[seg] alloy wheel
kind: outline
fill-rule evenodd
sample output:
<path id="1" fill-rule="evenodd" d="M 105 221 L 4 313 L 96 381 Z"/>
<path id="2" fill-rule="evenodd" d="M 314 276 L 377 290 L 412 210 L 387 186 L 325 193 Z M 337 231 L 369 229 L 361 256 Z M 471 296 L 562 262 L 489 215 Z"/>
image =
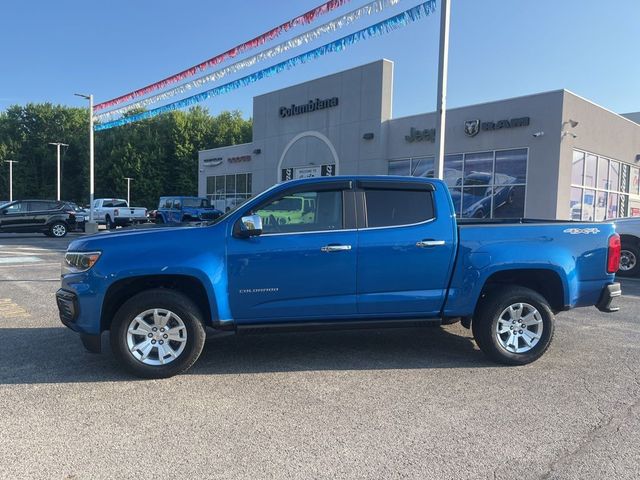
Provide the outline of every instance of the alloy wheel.
<path id="1" fill-rule="evenodd" d="M 179 316 L 170 310 L 156 308 L 144 311 L 135 317 L 130 323 L 127 330 L 127 345 L 132 356 L 145 365 L 159 366 L 168 364 L 176 360 L 183 352 L 187 343 L 187 330 L 185 324 Z"/>
<path id="2" fill-rule="evenodd" d="M 511 353 L 524 353 L 528 352 L 536 346 L 541 339 L 543 328 L 543 321 L 542 316 L 536 308 L 527 303 L 515 303 L 506 308 L 500 315 L 496 324 L 496 329 L 495 333 L 499 344 L 502 348 Z"/>
<path id="3" fill-rule="evenodd" d="M 53 235 L 56 237 L 63 237 L 66 233 L 66 227 L 61 224 L 57 224 L 53 226 L 52 231 Z"/>

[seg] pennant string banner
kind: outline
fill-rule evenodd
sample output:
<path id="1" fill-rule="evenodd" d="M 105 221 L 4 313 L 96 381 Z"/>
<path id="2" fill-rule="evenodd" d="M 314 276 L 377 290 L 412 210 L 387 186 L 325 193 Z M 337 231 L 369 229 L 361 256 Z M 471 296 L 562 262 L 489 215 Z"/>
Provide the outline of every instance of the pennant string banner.
<path id="1" fill-rule="evenodd" d="M 327 33 L 336 31 L 349 25 L 366 16 L 373 15 L 398 4 L 402 0 L 375 0 L 365 5 L 351 11 L 333 20 L 270 48 L 264 50 L 252 56 L 234 63 L 221 69 L 177 86 L 166 91 L 113 110 L 97 114 L 95 118 L 99 120 L 110 120 L 131 110 L 145 107 L 202 86 L 202 85 L 219 80 L 229 75 L 251 67 L 263 60 L 269 60 L 290 50 L 311 42 Z"/>
<path id="2" fill-rule="evenodd" d="M 298 65 L 307 63 L 329 53 L 339 52 L 356 43 L 391 32 L 417 21 L 435 11 L 436 0 L 430 0 L 392 17 L 329 43 L 239 79 L 169 104 L 154 109 L 124 117 L 105 123 L 94 125 L 95 132 L 132 123 L 140 120 L 152 118 L 158 115 L 190 106 L 213 97 L 233 91 L 261 80 L 291 69 Z"/>
<path id="3" fill-rule="evenodd" d="M 288 31 L 298 26 L 312 23 L 317 18 L 338 8 L 352 0 L 330 0 L 325 3 L 274 28 L 221 54 L 215 56 L 199 64 L 159 81 L 146 86 L 142 88 L 118 97 L 95 105 L 94 112 L 143 96 L 157 90 L 162 89 L 171 84 L 179 82 L 211 67 L 221 63 L 242 53 L 258 47 Z"/>

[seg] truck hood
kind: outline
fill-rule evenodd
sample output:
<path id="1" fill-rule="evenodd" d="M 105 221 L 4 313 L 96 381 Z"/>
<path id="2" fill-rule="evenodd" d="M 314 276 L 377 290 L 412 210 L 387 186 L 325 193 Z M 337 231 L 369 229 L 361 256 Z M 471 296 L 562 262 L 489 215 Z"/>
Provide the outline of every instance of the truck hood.
<path id="1" fill-rule="evenodd" d="M 199 238 L 203 235 L 212 239 L 223 232 L 219 225 L 212 226 L 151 228 L 105 232 L 81 238 L 70 243 L 67 251 L 104 251 L 113 250 L 133 252 L 139 251 L 143 252 L 160 248 L 184 248 L 185 243 L 191 243 L 194 238 Z"/>

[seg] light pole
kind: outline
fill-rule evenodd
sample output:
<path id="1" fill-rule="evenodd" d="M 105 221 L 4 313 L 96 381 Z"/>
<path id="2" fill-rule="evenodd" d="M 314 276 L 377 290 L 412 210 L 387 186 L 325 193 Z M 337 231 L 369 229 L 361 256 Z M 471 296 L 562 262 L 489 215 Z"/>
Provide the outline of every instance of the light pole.
<path id="1" fill-rule="evenodd" d="M 89 221 L 87 225 L 89 228 L 88 232 L 91 233 L 97 232 L 97 226 L 94 221 L 94 143 L 94 130 L 93 126 L 94 122 L 93 109 L 93 94 L 88 95 L 75 93 L 75 95 L 86 99 L 89 101 L 89 149 L 90 171 L 90 196 L 89 217 Z"/>
<path id="2" fill-rule="evenodd" d="M 55 145 L 57 148 L 57 200 L 60 201 L 61 199 L 61 166 L 60 151 L 60 147 L 63 146 L 67 147 L 70 145 L 64 143 L 56 142 L 49 142 L 49 145 Z"/>
<path id="3" fill-rule="evenodd" d="M 125 177 L 123 178 L 127 180 L 127 203 L 129 206 L 129 207 L 131 206 L 130 199 L 130 184 L 132 179 L 133 181 L 133 178 L 129 177 Z"/>
<path id="4" fill-rule="evenodd" d="M 14 160 L 5 160 L 5 162 L 9 164 L 9 201 L 12 202 L 13 200 L 13 187 L 12 182 L 13 184 L 13 176 L 12 171 L 13 173 L 13 164 L 18 162 Z"/>
<path id="5" fill-rule="evenodd" d="M 441 20 L 440 31 L 439 54 L 438 83 L 437 101 L 438 123 L 436 139 L 435 177 L 443 180 L 444 170 L 445 138 L 446 112 L 446 105 L 448 70 L 449 31 L 450 21 L 450 0 L 441 0 Z"/>

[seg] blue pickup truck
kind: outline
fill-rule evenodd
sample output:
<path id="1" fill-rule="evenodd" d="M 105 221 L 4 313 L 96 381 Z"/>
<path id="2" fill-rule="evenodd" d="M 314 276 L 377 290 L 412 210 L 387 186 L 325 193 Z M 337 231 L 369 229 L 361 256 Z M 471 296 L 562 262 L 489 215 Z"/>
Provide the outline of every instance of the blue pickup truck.
<path id="1" fill-rule="evenodd" d="M 496 361 L 517 366 L 539 359 L 552 342 L 555 313 L 575 307 L 595 306 L 606 313 L 618 310 L 613 301 L 622 293 L 614 278 L 620 259 L 620 240 L 612 223 L 593 224 L 546 221 L 479 221 L 458 225 L 448 187 L 440 180 L 373 175 L 369 177 L 330 177 L 291 181 L 275 186 L 206 226 L 127 231 L 81 238 L 70 244 L 62 266 L 62 286 L 56 295 L 61 321 L 79 334 L 87 350 L 99 353 L 102 333 L 109 330 L 112 351 L 125 368 L 142 377 L 163 378 L 183 372 L 193 365 L 204 347 L 206 327 L 243 333 L 312 329 L 344 329 L 439 325 L 461 321 L 472 332 L 481 350 Z M 287 209 L 293 197 L 301 198 L 306 210 L 304 215 L 278 215 L 279 205 Z"/>

